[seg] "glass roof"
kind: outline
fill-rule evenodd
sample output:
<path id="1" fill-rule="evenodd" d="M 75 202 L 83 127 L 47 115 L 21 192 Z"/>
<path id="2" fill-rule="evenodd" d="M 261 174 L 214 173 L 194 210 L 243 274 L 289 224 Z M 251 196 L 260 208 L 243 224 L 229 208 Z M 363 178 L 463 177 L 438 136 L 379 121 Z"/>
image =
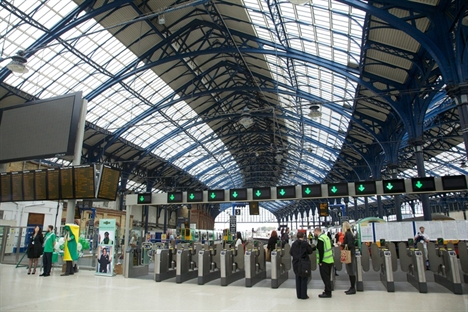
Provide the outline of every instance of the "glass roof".
<path id="1" fill-rule="evenodd" d="M 255 30 L 259 38 L 281 45 L 287 44 L 291 48 L 309 54 L 316 55 L 324 59 L 346 66 L 350 63 L 358 63 L 361 51 L 360 44 L 365 13 L 330 0 L 314 0 L 305 5 L 294 5 L 286 1 L 279 2 L 279 12 L 285 29 L 286 43 L 280 41 L 278 37 L 274 22 L 270 19 L 270 11 L 266 2 L 261 0 L 243 0 Z M 319 102 L 334 105 L 352 104 L 342 100 L 353 98 L 357 84 L 317 64 L 298 61 L 294 61 L 294 75 L 297 82 L 298 90 L 310 94 L 319 99 Z M 327 146 L 341 148 L 344 137 L 336 136 L 338 129 L 346 130 L 350 121 L 345 115 L 334 112 L 323 104 L 321 108 L 322 115 L 316 122 L 322 127 L 305 127 L 304 132 L 315 140 Z M 323 171 L 329 167 L 328 162 L 334 162 L 339 153 L 333 153 L 317 144 L 311 143 L 307 147 L 315 153 L 301 156 L 309 163 L 317 168 L 311 167 L 303 162 L 301 166 L 302 172 L 298 182 L 307 181 L 317 181 L 316 176 L 324 177 Z M 274 55 L 266 55 L 266 59 L 273 77 L 280 84 L 288 84 L 287 76 L 284 72 L 284 60 Z M 295 99 L 279 96 L 282 106 L 288 108 Z M 309 112 L 309 105 L 302 105 L 301 110 L 305 117 Z M 330 133 L 323 131 L 324 127 L 331 129 Z M 290 122 L 287 127 L 295 127 Z"/>

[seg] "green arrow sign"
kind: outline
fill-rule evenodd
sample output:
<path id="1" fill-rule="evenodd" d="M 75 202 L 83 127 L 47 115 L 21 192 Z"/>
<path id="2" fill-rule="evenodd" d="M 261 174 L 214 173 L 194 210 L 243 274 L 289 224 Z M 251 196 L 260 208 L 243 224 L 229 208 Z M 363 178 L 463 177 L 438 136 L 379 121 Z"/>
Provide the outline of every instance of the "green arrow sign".
<path id="1" fill-rule="evenodd" d="M 214 192 L 212 192 L 210 196 L 213 200 L 216 196 Z"/>
<path id="2" fill-rule="evenodd" d="M 170 200 L 174 200 L 175 198 L 174 194 L 171 194 L 170 196 Z"/>
<path id="3" fill-rule="evenodd" d="M 424 185 L 421 183 L 422 182 L 418 180 L 416 184 L 414 185 L 418 188 L 420 188 Z"/>
<path id="4" fill-rule="evenodd" d="M 392 183 L 387 183 L 386 189 L 387 187 L 388 190 L 392 190 L 393 188 L 393 187 Z"/>
<path id="5" fill-rule="evenodd" d="M 311 192 L 310 188 L 306 188 L 304 192 L 305 192 L 308 196 Z"/>
<path id="6" fill-rule="evenodd" d="M 195 196 L 192 192 L 189 197 L 190 197 L 191 201 L 192 200 L 196 197 Z"/>
<path id="7" fill-rule="evenodd" d="M 145 198 L 143 197 L 145 196 L 140 196 L 139 201 L 142 202 L 143 202 Z"/>
<path id="8" fill-rule="evenodd" d="M 281 196 L 284 196 L 286 193 L 284 189 L 281 189 L 279 193 Z"/>
<path id="9" fill-rule="evenodd" d="M 262 196 L 261 195 L 261 194 L 260 190 L 256 190 L 258 191 L 254 194 L 258 197 Z"/>
<path id="10" fill-rule="evenodd" d="M 235 190 L 234 193 L 233 192 L 232 197 L 236 198 L 238 195 L 238 194 Z"/>
<path id="11" fill-rule="evenodd" d="M 361 193 L 362 192 L 365 190 L 365 187 L 361 184 L 358 189 Z"/>
<path id="12" fill-rule="evenodd" d="M 333 193 L 335 193 L 339 190 L 335 187 L 337 186 L 333 186 L 331 189 L 332 194 Z"/>

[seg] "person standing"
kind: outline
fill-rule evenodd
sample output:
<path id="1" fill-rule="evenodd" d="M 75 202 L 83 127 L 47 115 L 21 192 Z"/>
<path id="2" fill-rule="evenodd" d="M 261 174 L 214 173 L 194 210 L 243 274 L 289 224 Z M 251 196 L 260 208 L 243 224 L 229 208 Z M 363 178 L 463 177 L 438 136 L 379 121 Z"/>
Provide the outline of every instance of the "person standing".
<path id="1" fill-rule="evenodd" d="M 314 234 L 317 239 L 317 244 L 315 248 L 318 251 L 317 256 L 317 262 L 319 266 L 320 274 L 325 287 L 324 292 L 317 297 L 324 298 L 331 298 L 332 296 L 331 283 L 330 278 L 331 272 L 334 262 L 331 242 L 327 234 L 323 233 L 320 228 L 314 228 Z"/>
<path id="2" fill-rule="evenodd" d="M 61 276 L 65 276 L 72 275 L 74 274 L 73 265 L 73 261 L 77 261 L 79 257 L 79 255 L 77 249 L 77 244 L 74 233 L 73 233 L 71 228 L 70 225 L 65 225 L 64 229 L 65 233 L 64 238 L 65 242 L 64 249 L 63 262 L 64 260 L 66 264 L 66 268 L 65 273 L 61 274 Z"/>
<path id="3" fill-rule="evenodd" d="M 27 255 L 29 259 L 28 274 L 35 274 L 39 259 L 42 254 L 43 248 L 43 242 L 44 242 L 41 228 L 38 226 L 36 226 L 32 235 L 30 238 L 29 243 L 27 249 Z M 31 272 L 31 268 L 34 268 L 33 269 L 32 273 Z"/>
<path id="4" fill-rule="evenodd" d="M 53 231 L 53 226 L 49 225 L 47 229 L 47 232 L 44 241 L 43 263 L 43 273 L 39 276 L 43 276 L 45 277 L 50 276 L 51 269 L 52 265 L 52 256 L 54 249 L 56 241 L 56 236 L 54 232 Z"/>
<path id="5" fill-rule="evenodd" d="M 307 242 L 304 238 L 304 232 L 297 232 L 297 239 L 292 245 L 290 250 L 290 254 L 292 257 L 293 270 L 296 276 L 296 293 L 298 299 L 308 299 L 309 297 L 307 294 L 307 283 L 309 276 L 301 276 L 299 270 L 299 263 L 302 258 L 308 263 L 310 268 L 310 260 L 308 255 L 312 253 L 312 248 Z"/>
<path id="6" fill-rule="evenodd" d="M 414 239 L 414 240 L 416 243 L 421 242 L 423 246 L 424 250 L 424 254 L 426 261 L 426 268 L 428 271 L 429 267 L 429 264 L 427 248 L 427 242 L 428 244 L 430 240 L 428 235 L 423 232 L 425 232 L 425 228 L 422 226 L 419 227 L 420 232 L 418 232 Z"/>
<path id="7" fill-rule="evenodd" d="M 356 260 L 355 252 L 354 235 L 350 225 L 348 221 L 344 221 L 342 226 L 342 230 L 344 234 L 343 242 L 341 245 L 342 249 L 349 249 L 351 253 L 351 263 L 346 264 L 346 270 L 349 277 L 350 282 L 351 286 L 348 291 L 344 291 L 347 295 L 351 295 L 356 294 L 355 284 L 356 282 L 356 276 L 355 272 Z"/>
<path id="8" fill-rule="evenodd" d="M 240 245 L 241 247 L 243 243 L 243 242 L 241 233 L 239 232 L 236 233 L 236 237 L 235 248 L 238 249 Z"/>

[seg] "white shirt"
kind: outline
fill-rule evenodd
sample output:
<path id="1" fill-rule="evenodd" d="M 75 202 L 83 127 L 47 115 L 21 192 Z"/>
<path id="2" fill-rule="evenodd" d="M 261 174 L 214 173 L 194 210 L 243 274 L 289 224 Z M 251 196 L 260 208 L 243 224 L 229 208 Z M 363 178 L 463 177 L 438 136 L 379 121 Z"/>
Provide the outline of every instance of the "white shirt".
<path id="1" fill-rule="evenodd" d="M 236 243 L 235 244 L 236 249 L 238 249 L 238 246 L 241 245 L 242 245 L 242 240 L 241 239 L 237 239 Z"/>

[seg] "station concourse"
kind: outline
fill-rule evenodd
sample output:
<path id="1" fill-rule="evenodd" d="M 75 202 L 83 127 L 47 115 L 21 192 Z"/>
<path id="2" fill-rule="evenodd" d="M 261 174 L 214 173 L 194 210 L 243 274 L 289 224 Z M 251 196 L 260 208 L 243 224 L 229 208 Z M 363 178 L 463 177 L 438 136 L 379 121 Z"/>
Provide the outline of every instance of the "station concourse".
<path id="1" fill-rule="evenodd" d="M 332 311 L 468 311 L 468 257 L 466 252 L 468 193 L 468 2 L 464 0 L 138 0 L 107 1 L 73 0 L 4 0 L 0 6 L 0 311 L 53 310 L 145 310 L 280 311 L 321 310 Z M 273 261 L 265 266 L 264 255 L 253 249 L 246 250 L 250 258 L 219 246 L 216 256 L 209 246 L 198 245 L 200 231 L 222 231 L 228 223 L 232 237 L 242 222 L 272 220 L 275 229 L 290 227 L 294 232 L 319 226 L 335 232 L 345 220 L 354 223 L 374 217 L 386 225 L 372 224 L 357 237 L 364 267 L 369 266 L 369 250 L 376 270 L 364 273 L 364 292 L 346 297 L 346 273 L 339 269 L 332 300 L 317 299 L 322 286 L 316 270 L 309 285 L 310 300 L 296 300 L 288 255 L 280 248 L 271 254 Z M 57 265 L 49 278 L 27 275 L 21 264 L 34 226 L 45 228 L 51 223 L 60 232 L 65 225 L 76 224 L 76 242 L 85 247 L 79 274 L 60 278 Z M 134 264 L 127 261 L 123 275 L 101 277 L 91 270 L 101 249 L 116 261 L 128 253 L 139 254 Z M 147 264 L 159 249 L 165 248 L 164 269 L 170 272 L 156 282 Z M 410 241 L 423 224 L 431 235 L 428 251 Z M 174 249 L 158 246 L 173 234 L 186 245 Z M 198 252 L 210 266 L 197 284 Z M 397 259 L 397 253 L 407 248 L 408 254 Z M 214 272 L 216 262 L 225 271 Z M 374 243 L 367 251 L 361 243 Z M 424 270 L 427 259 L 434 265 Z M 442 219 L 457 226 L 444 226 Z"/>

